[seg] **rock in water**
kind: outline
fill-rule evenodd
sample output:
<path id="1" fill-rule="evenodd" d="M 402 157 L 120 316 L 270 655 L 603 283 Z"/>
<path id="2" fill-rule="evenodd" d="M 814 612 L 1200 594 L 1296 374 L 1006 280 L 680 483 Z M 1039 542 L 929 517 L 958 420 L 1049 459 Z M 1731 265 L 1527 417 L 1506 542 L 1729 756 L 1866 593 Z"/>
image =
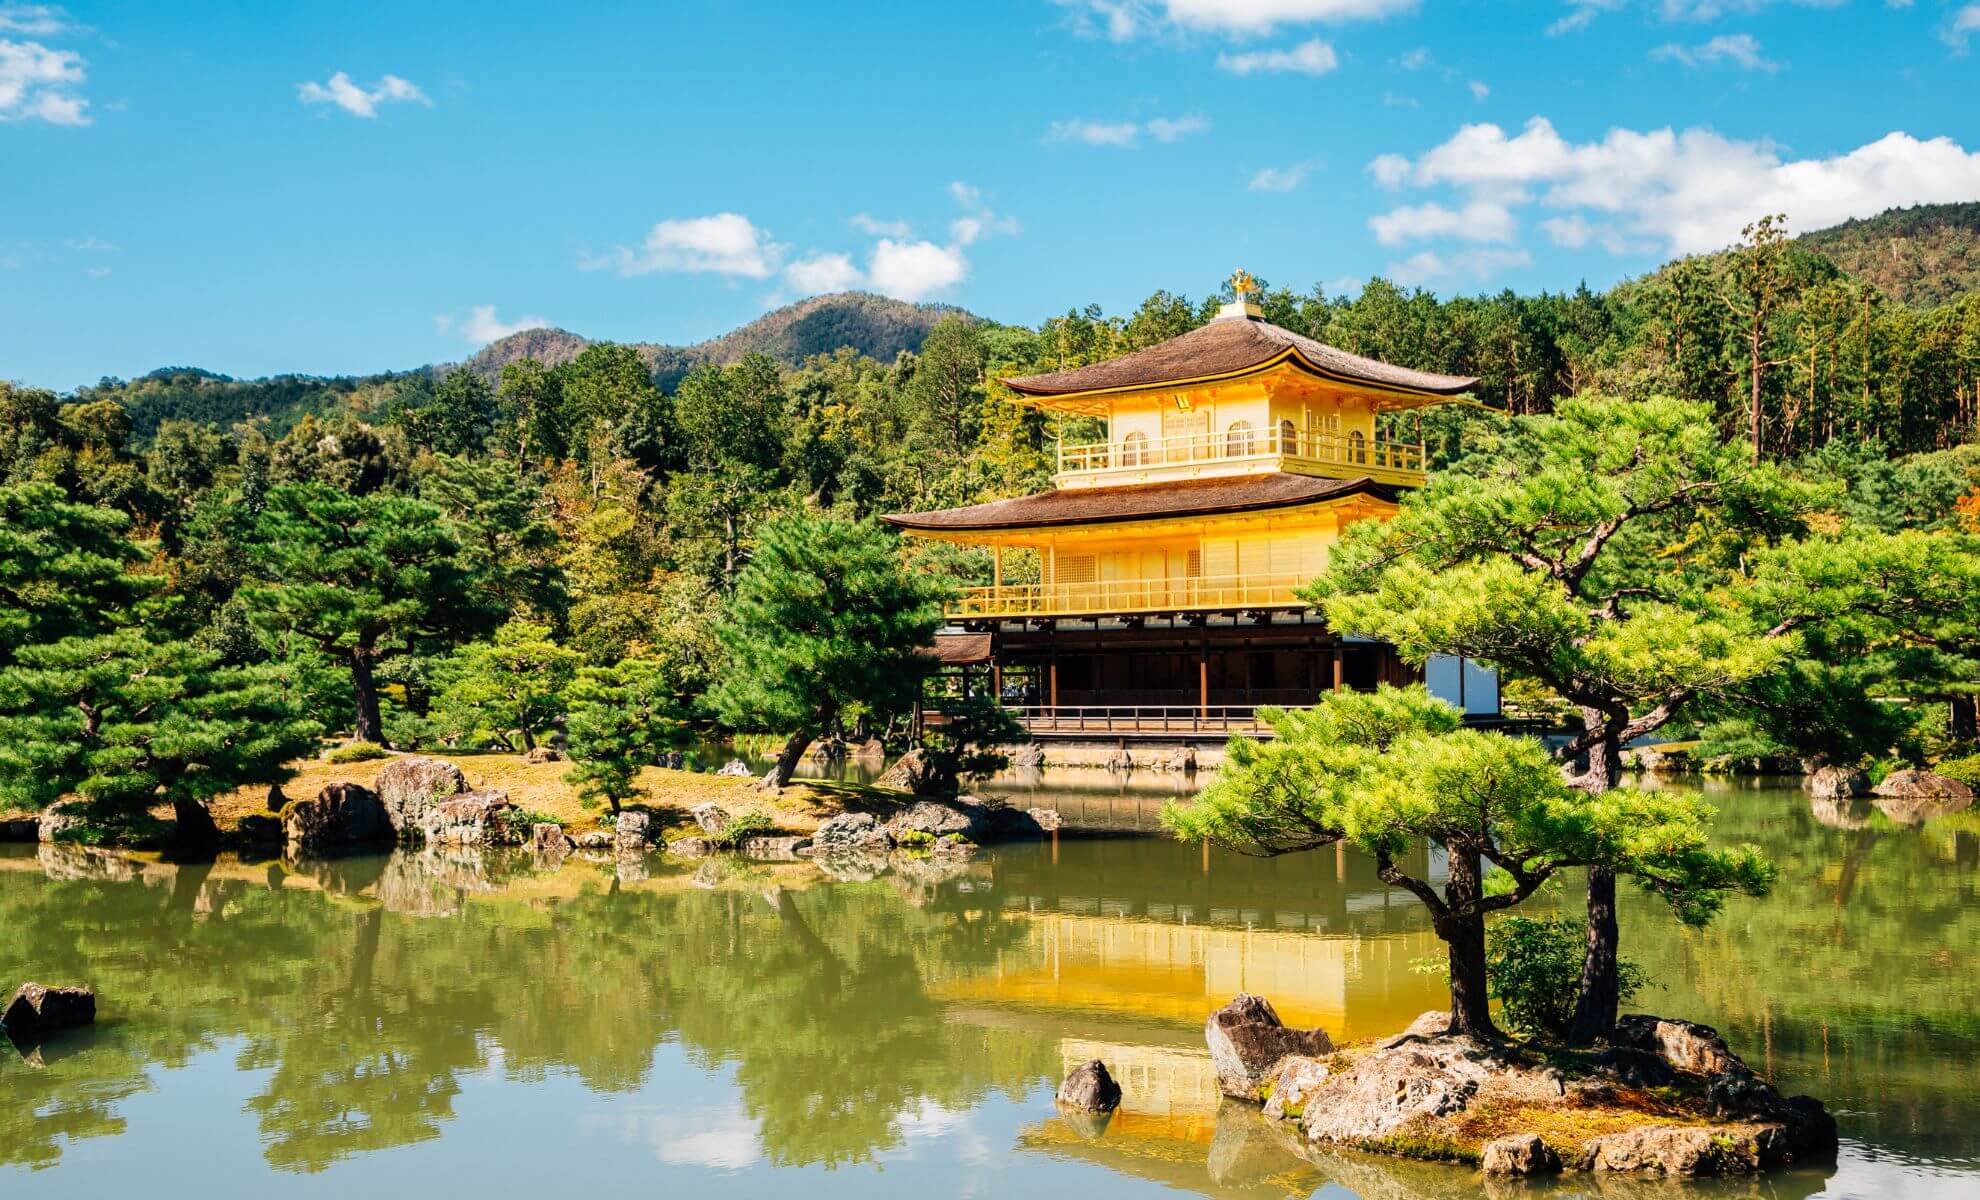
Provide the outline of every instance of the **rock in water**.
<path id="1" fill-rule="evenodd" d="M 292 801 L 281 814 L 284 837 L 290 849 L 308 851 L 338 847 L 380 844 L 394 840 L 394 827 L 384 805 L 375 793 L 355 783 L 333 783 L 322 789 L 314 799 Z"/>
<path id="2" fill-rule="evenodd" d="M 512 807 L 505 792 L 498 790 L 483 790 L 459 794 L 429 805 L 420 818 L 419 829 L 429 845 L 474 845 L 499 843 L 504 837 L 498 814 Z"/>
<path id="3" fill-rule="evenodd" d="M 711 802 L 695 806 L 690 811 L 690 816 L 704 833 L 716 836 L 722 834 L 729 824 L 731 819 L 728 813 L 718 805 Z"/>
<path id="4" fill-rule="evenodd" d="M 82 827 L 87 823 L 82 815 L 83 806 L 80 800 L 71 799 L 55 802 L 42 811 L 37 823 L 37 839 L 44 844 L 60 841 L 65 833 Z"/>
<path id="5" fill-rule="evenodd" d="M 1226 1095 L 1258 1104 L 1275 1081 L 1280 1063 L 1291 1054 L 1318 1058 L 1333 1053 L 1334 1046 L 1323 1029 L 1299 1030 L 1286 1028 L 1267 999 L 1249 994 L 1239 994 L 1227 1005 L 1211 1014 L 1206 1022 L 1205 1034 L 1220 1088 Z"/>
<path id="6" fill-rule="evenodd" d="M 1172 750 L 1164 759 L 1164 768 L 1171 773 L 1193 773 L 1199 768 L 1195 751 L 1192 747 L 1185 745 Z"/>
<path id="7" fill-rule="evenodd" d="M 651 815 L 642 811 L 626 811 L 619 814 L 615 827 L 617 849 L 622 851 L 643 850 L 649 841 L 651 830 Z"/>
<path id="8" fill-rule="evenodd" d="M 857 747 L 853 752 L 853 757 L 865 760 L 880 760 L 885 758 L 885 744 L 879 737 L 872 737 Z"/>
<path id="9" fill-rule="evenodd" d="M 20 986 L 0 1017 L 8 1035 L 18 1042 L 30 1042 L 61 1029 L 93 1023 L 95 1016 L 95 996 L 92 990 L 79 987 L 51 987 L 29 981 Z"/>
<path id="10" fill-rule="evenodd" d="M 1046 758 L 1042 745 L 1035 742 L 1027 742 L 1014 747 L 1009 754 L 1010 762 L 1013 768 L 1031 770 L 1042 769 L 1046 764 Z"/>
<path id="11" fill-rule="evenodd" d="M 1854 768 L 1837 766 L 1822 766 L 1804 778 L 1804 789 L 1814 798 L 1830 800 L 1849 799 L 1865 796 L 1871 792 L 1868 778 L 1863 772 Z"/>
<path id="12" fill-rule="evenodd" d="M 754 773 L 746 762 L 738 758 L 733 758 L 715 772 L 719 777 L 754 778 Z"/>
<path id="13" fill-rule="evenodd" d="M 876 852 L 883 853 L 892 848 L 893 839 L 871 813 L 841 813 L 829 819 L 820 826 L 811 839 L 811 852 L 817 856 L 832 856 Z"/>
<path id="14" fill-rule="evenodd" d="M 918 790 L 928 769 L 927 757 L 924 751 L 917 747 L 907 751 L 881 774 L 872 785 L 878 788 L 912 792 Z"/>
<path id="15" fill-rule="evenodd" d="M 688 858 L 703 858 L 715 852 L 715 846 L 709 839 L 697 837 L 686 837 L 667 843 L 666 852 L 677 857 Z"/>
<path id="16" fill-rule="evenodd" d="M 919 832 L 938 838 L 948 835 L 957 835 L 981 841 L 985 832 L 985 810 L 981 805 L 959 800 L 955 801 L 918 801 L 888 820 L 886 829 L 896 841 L 908 832 Z"/>
<path id="17" fill-rule="evenodd" d="M 392 761 L 381 769 L 374 782 L 374 789 L 387 814 L 390 826 L 401 839 L 411 839 L 419 836 L 426 811 L 432 804 L 467 791 L 467 782 L 459 768 L 447 761 L 423 756 L 409 756 Z"/>
<path id="18" fill-rule="evenodd" d="M 1535 1134 L 1523 1133 L 1500 1138 L 1487 1144 L 1481 1152 L 1480 1168 L 1485 1174 L 1524 1176 L 1559 1172 L 1562 1168 L 1561 1158 Z"/>
<path id="19" fill-rule="evenodd" d="M 1752 1126 L 1652 1126 L 1599 1136 L 1585 1144 L 1579 1167 L 1584 1170 L 1650 1172 L 1671 1176 L 1689 1176 L 1746 1173 L 1783 1161 L 1782 1132 L 1777 1125 Z"/>
<path id="20" fill-rule="evenodd" d="M 1748 1073 L 1746 1067 L 1714 1029 L 1696 1023 L 1641 1014 L 1630 1014 L 1618 1018 L 1610 1044 L 1631 1047 L 1653 1053 L 1675 1070 L 1710 1077 L 1732 1070 Z"/>
<path id="21" fill-rule="evenodd" d="M 549 860 L 560 860 L 574 845 L 560 824 L 552 822 L 543 822 L 532 825 L 532 847 L 537 857 Z"/>
<path id="22" fill-rule="evenodd" d="M 1873 789 L 1875 795 L 1888 798 L 1958 800 L 1971 801 L 1974 797 L 1973 789 L 1958 781 L 1929 771 L 1908 769 L 1893 772 Z"/>
<path id="23" fill-rule="evenodd" d="M 1122 1090 L 1101 1060 L 1095 1059 L 1075 1068 L 1060 1085 L 1056 1097 L 1058 1104 L 1070 1109 L 1083 1112 L 1110 1112 L 1119 1107 L 1122 1097 Z"/>
<path id="24" fill-rule="evenodd" d="M 1299 1119 L 1307 1103 L 1332 1074 L 1328 1064 L 1320 1059 L 1294 1054 L 1282 1060 L 1264 1107 L 1264 1116 L 1273 1119 Z"/>

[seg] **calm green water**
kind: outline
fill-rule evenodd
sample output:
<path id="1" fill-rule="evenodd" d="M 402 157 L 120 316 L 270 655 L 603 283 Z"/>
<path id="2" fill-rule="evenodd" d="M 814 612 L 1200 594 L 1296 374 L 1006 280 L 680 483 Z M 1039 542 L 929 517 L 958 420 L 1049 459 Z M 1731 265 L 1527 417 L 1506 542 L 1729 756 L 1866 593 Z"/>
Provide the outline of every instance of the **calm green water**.
<path id="1" fill-rule="evenodd" d="M 575 860 L 551 872 L 518 855 L 474 860 L 410 854 L 309 864 L 140 864 L 79 851 L 0 846 L 0 980 L 87 981 L 101 993 L 101 1024 L 0 1064 L 0 1196 L 289 1196 L 637 1194 L 710 1196 L 1201 1195 L 1451 1197 L 1478 1194 L 1469 1172 L 1352 1155 L 1304 1162 L 1278 1149 L 1247 1112 L 1218 1108 L 1199 1036 L 1204 1013 L 1242 988 L 1270 994 L 1286 1014 L 1352 1038 L 1390 1031 L 1438 1001 L 1435 984 L 1408 967 L 1434 947 L 1417 909 L 1346 852 L 1261 862 L 1125 836 L 1004 849 L 952 874 L 923 868 L 864 881 L 827 881 L 809 864 L 641 868 Z M 1970 1197 L 1980 1193 L 1980 897 L 1980 823 L 1961 813 L 1907 828 L 1867 810 L 1816 817 L 1798 791 L 1745 787 L 1719 796 L 1726 831 L 1765 846 L 1784 867 L 1777 896 L 1734 905 L 1712 931 L 1683 934 L 1639 903 L 1626 914 L 1625 947 L 1667 985 L 1641 1006 L 1709 1021 L 1787 1088 L 1822 1094 L 1839 1112 L 1846 1145 L 1838 1165 L 1725 1185 L 1631 1185 L 1622 1195 Z M 1067 1066 L 1098 1054 L 1124 1079 L 1128 1105 L 1096 1141 L 1056 1117 L 1050 1093 Z M 1090 784 L 1064 798 L 1126 812 L 1155 798 Z M 1618 1195 L 1618 1188 L 1572 1177 L 1550 1194 Z"/>

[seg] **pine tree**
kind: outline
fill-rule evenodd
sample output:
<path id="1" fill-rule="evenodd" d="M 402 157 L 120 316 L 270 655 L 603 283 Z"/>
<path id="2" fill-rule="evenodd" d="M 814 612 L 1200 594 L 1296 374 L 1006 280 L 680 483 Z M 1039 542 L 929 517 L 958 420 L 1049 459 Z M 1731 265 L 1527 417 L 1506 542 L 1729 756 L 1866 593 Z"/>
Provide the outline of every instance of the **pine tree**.
<path id="1" fill-rule="evenodd" d="M 906 710 L 916 699 L 933 662 L 922 653 L 938 626 L 945 585 L 925 574 L 910 572 L 901 562 L 894 537 L 875 523 L 820 517 L 794 517 L 765 524 L 754 559 L 742 571 L 718 634 L 727 656 L 723 673 L 706 698 L 711 708 L 733 728 L 773 730 L 788 736 L 768 783 L 785 785 L 805 749 L 855 704 L 880 712 Z"/>
<path id="2" fill-rule="evenodd" d="M 153 590 L 159 581 L 133 573 L 132 568 L 143 556 L 128 539 L 129 519 L 113 510 L 69 502 L 60 488 L 43 482 L 0 488 L 0 670 L 11 664 L 21 648 L 105 630 Z"/>
<path id="3" fill-rule="evenodd" d="M 683 713 L 673 697 L 672 683 L 662 663 L 645 659 L 629 659 L 610 666 L 581 668 L 570 689 L 565 747 L 574 764 L 565 777 L 588 802 L 605 801 L 616 815 L 624 803 L 638 794 L 636 779 L 641 768 L 658 763 L 660 753 L 678 741 L 684 729 Z"/>
<path id="4" fill-rule="evenodd" d="M 555 643 L 548 625 L 513 619 L 498 629 L 491 641 L 472 643 L 457 650 L 439 672 L 446 683 L 435 704 L 434 718 L 440 727 L 468 737 L 483 731 L 495 733 L 506 743 L 509 733 L 517 733 L 523 752 L 536 749 L 538 733 L 565 711 L 565 692 L 576 668 L 578 654 Z"/>

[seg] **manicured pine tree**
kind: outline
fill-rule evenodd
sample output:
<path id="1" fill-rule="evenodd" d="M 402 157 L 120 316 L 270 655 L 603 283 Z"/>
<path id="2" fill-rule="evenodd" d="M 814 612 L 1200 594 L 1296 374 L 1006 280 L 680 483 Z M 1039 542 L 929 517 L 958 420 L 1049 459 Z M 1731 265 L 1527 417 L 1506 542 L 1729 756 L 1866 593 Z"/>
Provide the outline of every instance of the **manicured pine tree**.
<path id="1" fill-rule="evenodd" d="M 130 615 L 137 602 L 154 591 L 159 580 L 131 572 L 143 555 L 128 538 L 129 518 L 113 510 L 69 502 L 60 488 L 44 482 L 0 488 L 0 669 L 12 664 L 22 648 L 102 631 Z"/>
<path id="2" fill-rule="evenodd" d="M 434 720 L 442 727 L 468 736 L 483 730 L 496 733 L 505 740 L 514 731 L 524 752 L 536 749 L 538 733 L 565 712 L 566 693 L 576 669 L 578 654 L 554 642 L 548 625 L 514 619 L 499 627 L 491 641 L 471 643 L 457 650 L 439 671 L 445 685 L 435 704 Z"/>
<path id="3" fill-rule="evenodd" d="M 939 624 L 946 585 L 930 575 L 912 572 L 901 563 L 895 538 L 876 523 L 827 517 L 792 517 L 765 524 L 754 556 L 741 573 L 718 634 L 727 659 L 706 702 L 731 728 L 772 730 L 788 736 L 767 784 L 784 786 L 807 747 L 854 704 L 879 712 L 904 711 L 914 703 L 933 664 L 923 652 Z"/>
<path id="4" fill-rule="evenodd" d="M 605 801 L 615 815 L 638 793 L 637 776 L 642 767 L 657 764 L 660 754 L 676 742 L 684 729 L 684 715 L 674 697 L 672 683 L 662 663 L 646 659 L 627 659 L 610 666 L 581 668 L 569 690 L 569 713 L 566 726 L 566 749 L 574 764 L 564 777 L 587 802 Z"/>
<path id="5" fill-rule="evenodd" d="M 429 647 L 439 649 L 495 624 L 503 610 L 481 588 L 449 524 L 435 506 L 422 500 L 381 494 L 353 497 L 323 484 L 284 484 L 269 490 L 250 554 L 267 579 L 242 588 L 254 621 L 267 635 L 294 635 L 309 641 L 348 669 L 355 701 L 354 734 L 359 741 L 383 742 L 376 669 L 382 659 Z"/>

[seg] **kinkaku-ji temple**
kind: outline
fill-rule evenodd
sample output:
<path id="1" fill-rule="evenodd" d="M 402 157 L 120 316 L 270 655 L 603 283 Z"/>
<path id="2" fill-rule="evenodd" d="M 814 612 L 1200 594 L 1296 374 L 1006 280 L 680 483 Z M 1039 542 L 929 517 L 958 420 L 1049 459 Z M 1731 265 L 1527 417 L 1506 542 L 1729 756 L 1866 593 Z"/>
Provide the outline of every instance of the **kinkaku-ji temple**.
<path id="1" fill-rule="evenodd" d="M 995 695 L 1038 737 L 1213 738 L 1258 730 L 1257 709 L 1314 703 L 1322 691 L 1418 681 L 1478 720 L 1498 713 L 1498 684 L 1492 672 L 1465 660 L 1437 658 L 1415 671 L 1383 643 L 1334 630 L 1296 592 L 1327 563 L 1330 547 L 1352 521 L 1391 518 L 1403 491 L 1426 482 L 1423 445 L 1393 436 L 1402 423 L 1381 416 L 1460 400 L 1477 380 L 1407 369 L 1348 353 L 1264 321 L 1250 276 L 1240 271 L 1231 282 L 1236 299 L 1200 328 L 1124 356 L 1074 369 L 1002 380 L 1021 403 L 1056 413 L 1068 424 L 1100 428 L 1098 441 L 1058 445 L 1054 487 L 1029 496 L 885 518 L 913 535 L 987 548 L 993 583 L 966 589 L 950 607 L 936 646 L 952 693 Z"/>

